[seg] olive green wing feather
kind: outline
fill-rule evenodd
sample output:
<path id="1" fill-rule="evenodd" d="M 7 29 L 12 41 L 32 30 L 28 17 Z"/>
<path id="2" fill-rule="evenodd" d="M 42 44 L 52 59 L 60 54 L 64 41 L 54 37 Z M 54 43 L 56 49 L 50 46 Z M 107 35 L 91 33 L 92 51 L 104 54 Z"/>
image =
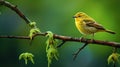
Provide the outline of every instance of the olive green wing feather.
<path id="1" fill-rule="evenodd" d="M 101 30 L 105 30 L 105 28 L 99 24 L 94 21 L 90 20 L 83 20 L 86 24 L 87 26 L 91 27 L 95 27 L 97 29 Z"/>

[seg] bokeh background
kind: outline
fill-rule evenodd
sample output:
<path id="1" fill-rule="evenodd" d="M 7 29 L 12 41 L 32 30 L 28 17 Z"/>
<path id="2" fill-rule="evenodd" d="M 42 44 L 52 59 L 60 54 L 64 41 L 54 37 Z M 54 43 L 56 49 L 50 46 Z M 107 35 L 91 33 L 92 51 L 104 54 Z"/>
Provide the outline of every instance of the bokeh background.
<path id="1" fill-rule="evenodd" d="M 75 26 L 74 19 L 72 18 L 75 13 L 81 11 L 79 12 L 84 12 L 86 13 L 95 19 L 98 23 L 102 24 L 105 28 L 107 28 L 116 32 L 118 34 L 113 35 L 108 33 L 97 33 L 94 38 L 100 40 L 111 41 L 120 42 L 120 21 L 120 0 L 72 0 L 6 0 L 18 6 L 19 9 L 31 20 L 37 22 L 38 29 L 39 28 L 40 28 L 42 32 L 51 31 L 56 34 L 64 35 L 65 36 L 78 37 L 78 38 L 82 36 L 76 28 Z M 10 39 L 0 38 L 0 67 L 47 67 L 47 59 L 45 50 L 46 44 L 45 45 L 46 38 L 41 36 L 38 36 L 33 40 L 32 45 L 29 45 L 30 41 L 29 40 L 15 39 Z M 113 67 L 112 63 L 108 66 L 107 61 L 108 56 L 112 53 L 112 47 L 97 45 L 89 44 L 86 48 L 82 50 L 74 62 L 73 60 L 73 56 L 72 54 L 77 51 L 77 49 L 81 47 L 84 43 L 72 42 L 68 42 L 58 49 L 59 51 L 60 56 L 58 61 L 54 60 L 53 61 L 51 65 L 51 67 Z M 5 7 L 0 5 L 0 35 L 16 35 L 14 36 L 22 35 L 26 35 L 26 37 L 29 33 L 29 27 L 25 22 L 24 20 L 19 17 L 16 13 L 9 9 Z M 19 61 L 18 56 L 23 52 L 30 52 L 34 54 L 36 56 L 34 57 L 35 65 L 30 62 L 26 66 L 24 63 L 24 59 Z M 117 63 L 117 67 L 119 67 L 120 65 L 118 64 Z"/>

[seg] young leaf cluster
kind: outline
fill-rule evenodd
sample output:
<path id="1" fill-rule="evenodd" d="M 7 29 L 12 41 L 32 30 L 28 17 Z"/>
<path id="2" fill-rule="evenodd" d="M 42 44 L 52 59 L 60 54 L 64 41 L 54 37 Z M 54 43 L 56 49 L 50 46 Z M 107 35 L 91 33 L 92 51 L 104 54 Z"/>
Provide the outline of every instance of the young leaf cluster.
<path id="1" fill-rule="evenodd" d="M 52 64 L 52 60 L 54 57 L 57 61 L 58 59 L 58 51 L 56 47 L 57 42 L 53 37 L 53 33 L 49 31 L 48 30 L 46 37 L 48 37 L 48 38 L 46 42 L 47 47 L 46 45 L 46 50 L 48 61 L 48 67 L 50 67 L 51 62 Z"/>
<path id="2" fill-rule="evenodd" d="M 119 60 L 120 54 L 116 53 L 113 52 L 110 56 L 109 54 L 108 60 L 108 64 L 113 63 L 114 65 L 115 62 L 119 62 Z"/>
<path id="3" fill-rule="evenodd" d="M 34 55 L 31 53 L 25 52 L 27 53 L 21 53 L 19 56 L 19 60 L 21 60 L 23 58 L 25 60 L 25 64 L 27 64 L 29 59 L 34 65 L 34 60 L 33 59 Z"/>
<path id="4" fill-rule="evenodd" d="M 30 23 L 29 24 L 30 28 L 31 27 L 29 35 L 30 39 L 33 39 L 33 35 L 39 33 L 40 33 L 40 29 L 38 27 L 37 29 L 36 22 L 32 22 Z"/>

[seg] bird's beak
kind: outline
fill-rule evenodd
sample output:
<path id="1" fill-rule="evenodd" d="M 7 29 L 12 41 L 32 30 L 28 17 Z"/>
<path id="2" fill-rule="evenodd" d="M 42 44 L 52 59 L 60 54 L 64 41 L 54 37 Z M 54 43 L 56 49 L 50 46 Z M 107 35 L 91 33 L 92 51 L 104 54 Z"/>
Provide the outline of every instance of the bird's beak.
<path id="1" fill-rule="evenodd" d="M 73 16 L 73 18 L 78 18 L 75 16 Z"/>

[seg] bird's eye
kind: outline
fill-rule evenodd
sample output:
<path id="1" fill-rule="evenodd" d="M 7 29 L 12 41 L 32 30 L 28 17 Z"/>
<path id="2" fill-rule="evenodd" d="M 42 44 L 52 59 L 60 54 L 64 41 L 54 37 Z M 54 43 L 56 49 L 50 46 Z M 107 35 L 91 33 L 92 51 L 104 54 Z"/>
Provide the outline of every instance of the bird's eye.
<path id="1" fill-rule="evenodd" d="M 80 17 L 82 16 L 77 16 Z"/>

